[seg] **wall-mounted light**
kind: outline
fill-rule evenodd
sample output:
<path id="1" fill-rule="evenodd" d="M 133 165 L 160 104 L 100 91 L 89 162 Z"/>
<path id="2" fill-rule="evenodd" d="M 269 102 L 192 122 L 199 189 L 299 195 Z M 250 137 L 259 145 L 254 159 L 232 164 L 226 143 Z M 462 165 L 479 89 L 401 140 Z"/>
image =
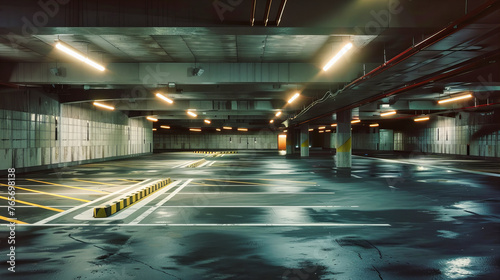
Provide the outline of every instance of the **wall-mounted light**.
<path id="1" fill-rule="evenodd" d="M 197 117 L 197 113 L 196 115 L 195 113 L 191 111 L 187 111 L 187 114 L 193 117 Z"/>
<path id="2" fill-rule="evenodd" d="M 171 104 L 173 103 L 173 100 L 170 99 L 160 93 L 156 93 L 156 96 L 165 101 Z"/>
<path id="3" fill-rule="evenodd" d="M 415 118 L 414 120 L 415 122 L 426 121 L 430 119 L 430 117 L 421 117 L 419 118 Z"/>
<path id="4" fill-rule="evenodd" d="M 170 126 L 165 125 L 161 125 L 160 128 L 166 129 L 170 129 Z"/>
<path id="5" fill-rule="evenodd" d="M 211 124 L 211 121 L 207 119 L 206 120 L 205 118 L 204 123 L 209 124 Z"/>
<path id="6" fill-rule="evenodd" d="M 97 102 L 93 102 L 93 105 L 99 107 L 104 108 L 110 110 L 114 110 L 115 108 L 111 106 L 107 105 Z"/>
<path id="7" fill-rule="evenodd" d="M 289 105 L 290 104 L 296 100 L 300 95 L 299 93 L 294 93 L 296 94 L 292 96 L 288 101 Z"/>
<path id="8" fill-rule="evenodd" d="M 394 115 L 398 112 L 396 111 L 388 111 L 390 112 L 385 112 L 380 114 L 380 116 L 384 117 L 387 116 Z"/>
<path id="9" fill-rule="evenodd" d="M 56 43 L 55 47 L 60 50 L 69 55 L 93 67 L 101 71 L 105 71 L 105 67 L 97 63 L 85 56 L 84 55 L 59 41 L 59 42 Z"/>
<path id="10" fill-rule="evenodd" d="M 353 45 L 352 43 L 348 43 L 323 67 L 323 70 L 326 71 L 335 63 L 344 55 L 353 47 Z"/>
<path id="11" fill-rule="evenodd" d="M 352 120 L 351 123 L 352 124 L 360 123 L 362 121 L 358 119 L 356 120 Z"/>
<path id="12" fill-rule="evenodd" d="M 370 127 L 377 127 L 380 125 L 377 123 L 373 124 L 370 124 Z"/>
<path id="13" fill-rule="evenodd" d="M 472 94 L 468 94 L 464 95 L 451 98 L 440 100 L 439 99 L 438 104 L 441 104 L 455 101 L 465 99 L 471 98 L 472 96 Z"/>
<path id="14" fill-rule="evenodd" d="M 153 122 L 157 122 L 158 120 L 159 119 L 149 116 L 147 117 L 146 118 L 146 119 Z"/>

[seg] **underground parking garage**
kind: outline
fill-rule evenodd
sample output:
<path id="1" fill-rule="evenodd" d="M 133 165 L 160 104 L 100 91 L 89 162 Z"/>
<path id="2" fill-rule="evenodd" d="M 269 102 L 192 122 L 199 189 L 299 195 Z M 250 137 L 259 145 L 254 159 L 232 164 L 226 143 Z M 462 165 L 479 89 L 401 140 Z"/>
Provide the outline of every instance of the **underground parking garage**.
<path id="1" fill-rule="evenodd" d="M 0 18 L 0 273 L 2 279 L 472 279 L 497 279 L 500 275 L 500 20 L 500 1 L 422 1 L 400 0 L 358 1 L 217 0 L 191 1 L 42 0 L 37 2 L 24 0 L 1 4 Z"/>

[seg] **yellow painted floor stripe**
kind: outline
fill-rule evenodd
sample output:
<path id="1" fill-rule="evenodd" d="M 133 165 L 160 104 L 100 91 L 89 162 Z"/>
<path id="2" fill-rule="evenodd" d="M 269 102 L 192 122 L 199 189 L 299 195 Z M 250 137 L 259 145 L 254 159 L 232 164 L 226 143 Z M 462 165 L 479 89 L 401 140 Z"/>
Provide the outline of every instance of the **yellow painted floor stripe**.
<path id="1" fill-rule="evenodd" d="M 258 179 L 258 180 L 275 181 L 289 182 L 294 183 L 312 184 L 316 184 L 315 182 L 301 181 L 293 181 L 289 180 L 273 179 Z"/>
<path id="2" fill-rule="evenodd" d="M 109 183 L 104 183 L 100 182 L 92 181 L 77 179 L 72 179 L 75 181 L 90 183 L 96 184 L 107 185 L 113 185 Z"/>
<path id="3" fill-rule="evenodd" d="M 130 182 L 134 182 L 137 183 L 142 181 L 137 181 L 125 179 L 118 179 L 118 180 Z"/>
<path id="4" fill-rule="evenodd" d="M 226 180 L 210 179 L 203 179 L 206 180 L 212 181 L 227 182 L 232 183 L 247 184 L 254 185 L 271 186 L 275 186 L 273 185 L 267 184 L 255 183 L 251 182 L 235 181 Z"/>
<path id="5" fill-rule="evenodd" d="M 0 216 L 0 220 L 4 220 L 9 222 L 13 222 L 19 224 L 28 224 L 28 223 L 17 220 L 2 216 Z"/>
<path id="6" fill-rule="evenodd" d="M 28 181 L 36 182 L 46 184 L 58 186 L 70 188 L 77 189 L 86 190 L 95 192 L 108 194 L 110 192 L 96 190 L 85 188 L 77 187 L 73 186 L 65 185 L 54 183 L 43 181 L 36 180 L 32 179 L 25 179 Z"/>
<path id="7" fill-rule="evenodd" d="M 28 205 L 35 206 L 41 208 L 58 212 L 64 212 L 64 210 L 59 209 L 45 206 L 28 202 L 16 199 L 16 203 L 26 204 Z M 1 199 L 9 200 L 8 199 L 7 197 L 0 196 Z"/>
<path id="8" fill-rule="evenodd" d="M 75 200 L 85 202 L 90 202 L 90 200 L 81 199 L 67 196 L 55 194 L 50 193 L 41 191 L 35 190 L 30 189 L 17 186 L 14 187 L 17 189 L 24 190 L 32 192 L 39 193 L 52 196 L 61 197 L 63 198 Z M 8 186 L 8 185 L 0 183 L 0 185 L 4 186 Z"/>

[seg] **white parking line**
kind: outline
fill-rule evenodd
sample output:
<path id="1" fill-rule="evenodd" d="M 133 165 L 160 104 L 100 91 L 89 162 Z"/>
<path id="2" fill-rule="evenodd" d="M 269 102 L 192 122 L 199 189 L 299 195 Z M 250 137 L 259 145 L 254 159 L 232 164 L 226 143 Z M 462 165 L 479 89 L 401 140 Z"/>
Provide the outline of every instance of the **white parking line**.
<path id="1" fill-rule="evenodd" d="M 210 161 L 205 161 L 204 163 L 198 166 L 198 167 L 202 167 L 209 164 L 210 163 L 212 162 Z"/>
<path id="2" fill-rule="evenodd" d="M 274 194 L 283 195 L 320 195 L 331 194 L 335 194 L 335 192 L 185 192 L 183 193 L 178 194 L 181 195 L 214 195 L 227 194 L 248 195 L 276 195 Z"/>
<path id="3" fill-rule="evenodd" d="M 215 206 L 187 205 L 174 205 L 170 206 L 162 206 L 158 208 L 359 208 L 359 206 L 347 206 L 333 205 L 335 206 L 329 205 L 305 205 L 307 206 L 297 205 L 298 206 L 292 205 L 288 206 L 284 205 L 221 205 Z"/>
<path id="4" fill-rule="evenodd" d="M 177 168 L 184 168 L 191 164 L 196 162 L 200 160 L 193 160 L 195 161 L 191 161 L 180 164 L 173 167 L 172 168 L 172 169 Z"/>
<path id="5" fill-rule="evenodd" d="M 153 179 L 149 179 L 142 182 L 140 182 L 131 186 L 127 188 L 107 195 L 92 201 L 86 203 L 75 207 L 71 209 L 59 213 L 44 219 L 33 224 L 41 225 L 45 224 L 62 216 L 68 214 L 77 210 L 93 204 L 100 201 L 109 199 L 109 198 L 121 193 L 125 192 L 130 189 L 132 189 L 142 184 L 146 184 Z"/>
<path id="6" fill-rule="evenodd" d="M 208 164 L 209 167 L 213 165 L 213 164 L 217 162 L 215 161 L 211 161 L 209 165 Z"/>
<path id="7" fill-rule="evenodd" d="M 253 223 L 243 224 L 218 224 L 214 223 L 210 224 L 170 224 L 166 223 L 148 224 L 85 224 L 80 224 L 16 224 L 16 227 L 32 227 L 41 226 L 46 227 L 50 226 L 59 227 L 65 226 L 74 227 L 88 226 L 95 227 L 139 227 L 137 226 L 146 227 L 156 227 L 160 226 L 173 227 L 389 227 L 392 225 L 387 223 L 381 224 L 377 224 L 351 223 L 353 224 L 345 223 L 298 223 L 278 224 L 268 223 L 270 224 L 259 223 L 251 224 Z M 4 226 L 9 227 L 9 224 L 0 224 L 0 226 Z"/>
<path id="8" fill-rule="evenodd" d="M 165 203 L 173 197 L 182 190 L 185 186 L 189 184 L 193 179 L 189 179 L 183 184 L 174 191 L 164 199 L 159 202 L 154 206 L 150 208 L 145 212 L 131 222 L 130 224 L 137 224 Z"/>

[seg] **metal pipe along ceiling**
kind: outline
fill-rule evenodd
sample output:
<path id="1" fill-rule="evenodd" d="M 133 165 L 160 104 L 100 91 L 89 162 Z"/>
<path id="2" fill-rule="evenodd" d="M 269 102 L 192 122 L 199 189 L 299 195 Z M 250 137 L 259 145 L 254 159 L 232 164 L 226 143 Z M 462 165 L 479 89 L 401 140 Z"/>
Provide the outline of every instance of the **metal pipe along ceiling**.
<path id="1" fill-rule="evenodd" d="M 272 2 L 272 0 L 267 0 L 266 8 L 265 13 L 264 22 L 264 26 L 267 26 L 269 18 L 270 11 Z"/>
<path id="2" fill-rule="evenodd" d="M 255 16 L 256 4 L 257 0 L 253 0 L 252 3 L 251 17 L 250 20 L 251 26 L 254 26 L 255 22 Z"/>
<path id="3" fill-rule="evenodd" d="M 280 4 L 280 9 L 279 7 L 278 14 L 276 20 L 276 26 L 279 26 L 280 23 L 282 18 L 283 14 L 287 1 L 288 0 L 282 0 Z"/>

